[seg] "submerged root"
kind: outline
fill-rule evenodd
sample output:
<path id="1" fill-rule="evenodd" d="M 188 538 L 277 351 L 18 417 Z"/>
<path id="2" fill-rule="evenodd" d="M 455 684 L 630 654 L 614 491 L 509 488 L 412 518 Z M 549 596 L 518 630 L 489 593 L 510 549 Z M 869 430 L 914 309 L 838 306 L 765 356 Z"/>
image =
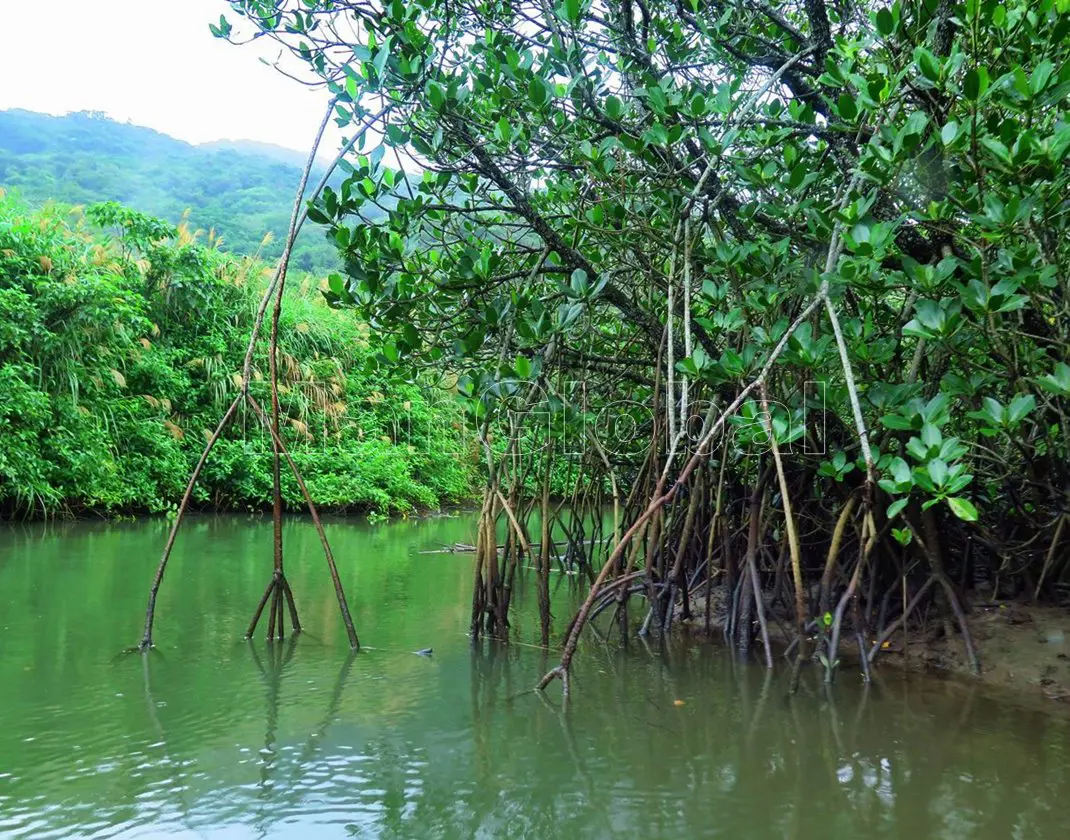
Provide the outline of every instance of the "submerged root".
<path id="1" fill-rule="evenodd" d="M 292 630 L 294 634 L 300 633 L 302 629 L 291 588 L 283 572 L 275 572 L 259 602 L 245 635 L 246 640 L 252 638 L 266 605 L 270 600 L 271 606 L 269 611 L 267 639 L 283 639 L 285 635 L 284 623 L 285 611 L 289 613 Z"/>
<path id="2" fill-rule="evenodd" d="M 558 665 L 553 668 L 542 677 L 534 689 L 538 692 L 542 692 L 556 679 L 560 679 L 562 683 L 562 691 L 564 696 L 569 696 L 570 692 L 570 677 L 569 670 L 562 665 Z"/>

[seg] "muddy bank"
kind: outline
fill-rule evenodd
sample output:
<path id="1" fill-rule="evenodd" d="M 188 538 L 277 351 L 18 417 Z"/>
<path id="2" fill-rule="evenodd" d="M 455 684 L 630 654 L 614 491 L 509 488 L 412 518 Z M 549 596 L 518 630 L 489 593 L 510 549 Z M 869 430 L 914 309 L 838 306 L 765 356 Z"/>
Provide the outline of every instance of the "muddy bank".
<path id="1" fill-rule="evenodd" d="M 1025 692 L 1070 704 L 1070 609 L 1017 602 L 973 603 L 967 617 L 968 626 L 980 659 L 981 671 L 979 677 L 971 674 L 961 634 L 953 626 L 934 620 L 921 627 L 912 627 L 908 633 L 896 632 L 876 657 L 874 667 L 943 673 L 1001 688 Z M 693 617 L 677 624 L 687 632 L 702 635 L 705 630 L 705 605 L 703 596 L 692 602 Z M 781 650 L 791 641 L 790 620 L 778 615 L 780 621 L 770 619 L 769 628 L 772 645 Z M 859 668 L 858 646 L 844 638 L 840 651 L 840 669 L 842 673 L 857 673 Z M 711 607 L 711 631 L 717 639 L 723 638 L 721 593 L 714 591 Z M 751 650 L 760 651 L 762 643 L 755 637 Z"/>
<path id="2" fill-rule="evenodd" d="M 1070 612 L 1063 608 L 1044 607 L 1021 603 L 976 604 L 968 616 L 968 623 L 981 660 L 980 680 L 995 685 L 1036 691 L 1053 700 L 1070 701 Z M 915 634 L 902 643 L 900 638 L 878 658 L 885 664 L 919 670 L 939 670 L 973 678 L 966 663 L 961 636 L 955 633 L 950 637 L 941 632 L 938 638 L 925 638 Z"/>

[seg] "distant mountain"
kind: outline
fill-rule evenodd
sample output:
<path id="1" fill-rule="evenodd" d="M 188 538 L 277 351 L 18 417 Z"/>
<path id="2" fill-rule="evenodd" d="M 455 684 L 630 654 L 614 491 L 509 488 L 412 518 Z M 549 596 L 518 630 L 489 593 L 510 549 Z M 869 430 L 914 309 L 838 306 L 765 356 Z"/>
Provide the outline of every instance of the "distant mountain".
<path id="1" fill-rule="evenodd" d="M 199 144 L 197 148 L 208 151 L 223 151 L 227 150 L 249 155 L 258 155 L 285 164 L 299 168 L 303 168 L 307 160 L 307 152 L 302 152 L 273 144 L 249 140 L 236 140 L 223 139 Z"/>
<path id="2" fill-rule="evenodd" d="M 0 111 L 0 187 L 16 189 L 28 202 L 38 203 L 51 199 L 75 205 L 114 200 L 175 223 L 189 208 L 191 225 L 223 235 L 223 250 L 252 254 L 257 252 L 266 233 L 271 232 L 275 240 L 260 251 L 265 258 L 277 257 L 288 224 L 293 197 L 305 156 L 299 152 L 268 144 L 242 140 L 193 145 L 144 127 L 120 123 L 96 112 L 81 112 L 59 117 L 21 110 Z M 291 264 L 298 269 L 322 273 L 338 267 L 337 252 L 318 227 L 308 223 L 299 238 Z"/>

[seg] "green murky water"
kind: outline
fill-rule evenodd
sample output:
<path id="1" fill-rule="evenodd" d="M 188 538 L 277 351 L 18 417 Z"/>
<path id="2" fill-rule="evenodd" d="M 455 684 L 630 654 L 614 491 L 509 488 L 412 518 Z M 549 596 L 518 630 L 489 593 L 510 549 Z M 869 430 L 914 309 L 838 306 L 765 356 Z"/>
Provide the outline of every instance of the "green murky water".
<path id="1" fill-rule="evenodd" d="M 301 519 L 287 523 L 288 570 L 308 632 L 293 643 L 243 642 L 240 636 L 270 572 L 270 522 L 234 517 L 194 519 L 183 533 L 159 602 L 157 655 L 115 655 L 138 640 L 145 593 L 164 536 L 165 522 L 59 525 L 0 529 L 0 837 L 85 837 L 694 838 L 1063 838 L 1070 787 L 1070 727 L 1060 715 L 1021 707 L 958 683 L 885 675 L 867 692 L 846 672 L 830 698 L 813 683 L 788 699 L 784 673 L 767 674 L 707 645 L 620 649 L 589 640 L 578 658 L 572 707 L 562 714 L 555 689 L 548 701 L 526 693 L 548 663 L 533 645 L 471 647 L 465 634 L 470 582 L 470 557 L 419 552 L 472 538 L 473 520 L 464 516 L 368 527 L 361 522 L 333 522 L 329 528 L 365 651 L 351 658 L 314 533 Z M 537 621 L 521 588 L 520 638 L 533 638 Z M 567 611 L 567 590 L 558 592 L 559 624 Z M 432 646 L 430 659 L 411 653 Z"/>

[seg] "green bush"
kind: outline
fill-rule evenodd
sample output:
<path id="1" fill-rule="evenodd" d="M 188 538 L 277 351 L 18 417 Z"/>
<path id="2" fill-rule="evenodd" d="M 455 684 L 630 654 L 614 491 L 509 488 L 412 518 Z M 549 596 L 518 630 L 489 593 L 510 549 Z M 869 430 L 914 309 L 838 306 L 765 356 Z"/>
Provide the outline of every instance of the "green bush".
<path id="1" fill-rule="evenodd" d="M 235 393 L 256 305 L 264 289 L 267 267 L 249 258 L 237 258 L 201 245 L 184 225 L 177 228 L 113 203 L 91 206 L 84 215 L 55 206 L 33 212 L 15 199 L 0 196 L 0 491 L 0 504 L 7 515 L 50 514 L 65 511 L 163 511 L 177 503 L 206 437 Z M 293 278 L 281 324 L 280 371 L 283 430 L 315 502 L 327 508 L 403 512 L 466 498 L 475 466 L 463 453 L 451 398 L 419 382 L 398 382 L 376 367 L 359 323 L 328 308 L 311 278 Z M 271 498 L 270 443 L 250 412 L 239 415 L 213 453 L 194 498 L 198 505 L 217 509 L 260 508 Z M 255 359 L 253 393 L 264 402 L 268 397 L 266 357 L 261 351 Z M 287 502 L 302 504 L 297 484 L 286 474 L 283 487 Z"/>

